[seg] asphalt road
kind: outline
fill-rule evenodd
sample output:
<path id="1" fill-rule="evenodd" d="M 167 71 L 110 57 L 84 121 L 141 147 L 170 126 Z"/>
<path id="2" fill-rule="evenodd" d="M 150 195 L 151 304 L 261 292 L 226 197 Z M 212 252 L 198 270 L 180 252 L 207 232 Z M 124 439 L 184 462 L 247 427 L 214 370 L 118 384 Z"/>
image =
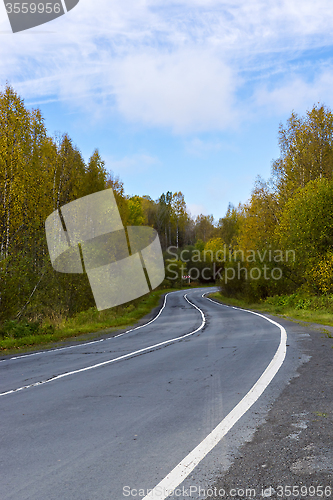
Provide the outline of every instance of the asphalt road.
<path id="1" fill-rule="evenodd" d="M 163 309 L 158 318 L 147 325 L 118 336 L 96 342 L 23 356 L 1 359 L 0 367 L 0 500 L 104 500 L 128 498 L 142 498 L 162 480 L 225 419 L 256 383 L 273 359 L 281 343 L 280 328 L 259 316 L 211 302 L 201 295 L 210 291 L 206 288 L 175 292 L 168 295 Z M 205 498 L 205 491 L 217 475 L 228 468 L 239 447 L 249 440 L 266 415 L 268 408 L 284 388 L 303 359 L 299 345 L 288 336 L 287 356 L 277 374 L 258 400 L 179 485 L 182 489 L 192 486 L 192 498 Z M 169 498 L 186 498 L 186 493 L 174 495 Z"/>

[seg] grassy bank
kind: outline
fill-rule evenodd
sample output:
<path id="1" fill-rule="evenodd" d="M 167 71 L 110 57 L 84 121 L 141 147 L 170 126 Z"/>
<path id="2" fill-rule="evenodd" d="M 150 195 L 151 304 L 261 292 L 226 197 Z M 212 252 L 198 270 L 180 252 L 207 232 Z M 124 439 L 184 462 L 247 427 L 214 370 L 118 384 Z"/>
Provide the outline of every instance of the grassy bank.
<path id="1" fill-rule="evenodd" d="M 159 304 L 162 295 L 176 289 L 165 289 L 161 290 L 155 290 L 148 294 L 134 301 L 128 305 L 124 305 L 101 311 L 99 311 L 94 307 L 78 314 L 74 317 L 69 319 L 64 318 L 60 315 L 53 316 L 45 319 L 42 324 L 37 322 L 19 321 L 8 321 L 3 324 L 0 330 L 0 353 L 5 354 L 17 351 L 26 351 L 32 348 L 36 349 L 40 346 L 44 348 L 46 345 L 65 340 L 77 341 L 82 340 L 91 339 L 101 334 L 101 330 L 105 330 L 107 334 L 112 334 L 113 331 L 129 327 L 148 314 Z"/>
<path id="2" fill-rule="evenodd" d="M 313 323 L 317 323 L 323 325 L 333 326 L 333 296 L 311 297 L 302 296 L 298 294 L 270 297 L 265 300 L 258 303 L 251 303 L 241 299 L 236 299 L 227 297 L 218 292 L 210 295 L 210 297 L 214 298 L 228 305 L 254 310 L 260 312 L 265 312 L 297 321 L 301 321 Z"/>

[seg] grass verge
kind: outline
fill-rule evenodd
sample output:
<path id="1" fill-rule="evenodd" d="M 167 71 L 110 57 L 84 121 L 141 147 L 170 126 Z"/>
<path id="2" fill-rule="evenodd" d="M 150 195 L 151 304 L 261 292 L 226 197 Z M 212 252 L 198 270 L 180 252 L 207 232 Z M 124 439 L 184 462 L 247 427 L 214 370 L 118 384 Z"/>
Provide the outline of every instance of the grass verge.
<path id="1" fill-rule="evenodd" d="M 304 322 L 313 323 L 330 326 L 333 326 L 333 298 L 325 298 L 325 301 L 320 298 L 315 297 L 311 298 L 305 298 L 294 295 L 279 297 L 272 297 L 258 303 L 249 303 L 244 300 L 227 297 L 218 292 L 208 295 L 213 298 L 223 303 L 241 308 L 254 310 L 258 312 L 265 312 L 299 322 Z"/>
<path id="2" fill-rule="evenodd" d="M 127 305 L 120 306 L 110 309 L 99 311 L 94 307 L 80 313 L 74 317 L 69 319 L 64 319 L 60 317 L 54 318 L 47 318 L 43 323 L 41 328 L 34 327 L 32 323 L 22 323 L 8 322 L 7 328 L 0 333 L 0 354 L 11 354 L 18 351 L 23 352 L 33 349 L 45 348 L 45 346 L 54 347 L 54 343 L 65 340 L 72 341 L 90 340 L 101 335 L 101 331 L 105 330 L 105 333 L 109 335 L 118 330 L 130 327 L 152 311 L 159 303 L 162 295 L 175 290 L 175 288 L 171 289 L 155 290 Z"/>

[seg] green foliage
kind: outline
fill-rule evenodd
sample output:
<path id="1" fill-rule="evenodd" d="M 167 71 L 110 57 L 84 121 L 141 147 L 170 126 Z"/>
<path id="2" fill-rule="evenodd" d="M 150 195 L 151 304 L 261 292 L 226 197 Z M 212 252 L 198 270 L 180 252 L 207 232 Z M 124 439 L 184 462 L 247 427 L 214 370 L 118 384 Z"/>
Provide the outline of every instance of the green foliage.
<path id="1" fill-rule="evenodd" d="M 332 285 L 333 275 L 332 249 L 333 241 L 333 182 L 325 178 L 321 178 L 308 182 L 304 188 L 298 190 L 295 194 L 286 204 L 282 213 L 279 226 L 276 231 L 277 238 L 281 247 L 285 249 L 294 249 L 296 257 L 295 262 L 290 263 L 291 269 L 298 284 L 307 284 L 313 292 L 322 293 L 331 293 L 333 289 Z"/>
<path id="2" fill-rule="evenodd" d="M 43 334 L 52 334 L 54 331 L 54 325 L 48 325 L 42 326 L 40 322 L 36 321 L 35 322 L 31 321 L 29 322 L 26 320 L 6 320 L 3 324 L 0 330 L 0 336 L 5 339 L 13 338 L 14 339 L 20 339 L 31 336 Z"/>
<path id="3" fill-rule="evenodd" d="M 201 253 L 204 249 L 205 247 L 205 242 L 201 239 L 200 238 L 196 240 L 195 246 L 194 244 L 195 249 L 199 250 Z"/>
<path id="4" fill-rule="evenodd" d="M 228 246 L 234 246 L 237 240 L 237 237 L 239 233 L 240 225 L 240 215 L 236 208 L 230 203 L 229 203 L 227 211 L 224 217 L 219 219 L 218 225 L 220 232 L 220 236 L 223 241 Z"/>
<path id="5" fill-rule="evenodd" d="M 206 216 L 201 214 L 196 217 L 195 224 L 195 237 L 196 241 L 201 240 L 205 243 L 211 238 L 217 234 L 217 230 L 214 225 L 214 220 L 213 215 Z"/>
<path id="6" fill-rule="evenodd" d="M 292 317 L 296 320 L 333 326 L 332 316 L 333 310 L 333 296 L 321 296 L 321 297 L 305 295 L 303 293 L 297 294 L 292 294 L 291 299 L 288 295 L 282 296 L 270 297 L 263 301 L 255 302 L 247 300 L 243 297 L 239 299 L 227 297 L 220 293 L 210 294 L 210 296 L 221 302 L 242 308 L 250 309 L 266 313 L 282 315 L 288 318 Z M 321 331 L 327 336 L 332 336 L 328 330 L 324 329 Z"/>
<path id="7" fill-rule="evenodd" d="M 125 204 L 121 183 L 109 176 L 96 149 L 86 166 L 78 149 L 74 146 L 67 134 L 54 138 L 48 137 L 40 111 L 26 109 L 23 101 L 9 85 L 0 94 L 0 322 L 25 315 L 28 319 L 47 315 L 52 310 L 70 316 L 95 304 L 86 275 L 64 275 L 53 270 L 49 259 L 44 226 L 45 220 L 52 211 L 69 202 L 80 197 L 112 186 L 122 211 Z"/>
<path id="8" fill-rule="evenodd" d="M 333 256 L 332 251 L 328 250 L 325 256 L 316 262 L 307 274 L 307 280 L 310 286 L 317 292 L 324 294 L 333 294 Z"/>
<path id="9" fill-rule="evenodd" d="M 14 349 L 20 349 L 33 345 L 37 346 L 70 338 L 74 339 L 77 335 L 84 334 L 89 334 L 89 338 L 98 336 L 97 331 L 106 330 L 105 333 L 110 334 L 110 329 L 124 328 L 131 325 L 150 312 L 153 308 L 157 306 L 162 294 L 167 293 L 169 289 L 156 290 L 130 303 L 115 308 L 102 311 L 98 311 L 95 307 L 90 308 L 75 315 L 71 318 L 62 317 L 61 315 L 48 318 L 42 322 L 32 322 L 24 320 L 18 321 L 6 321 L 0 332 L 0 350 L 7 352 Z"/>
<path id="10" fill-rule="evenodd" d="M 293 197 L 286 204 L 280 219 L 280 223 L 276 232 L 283 247 L 296 249 L 304 257 L 314 257 L 325 254 L 332 246 L 333 242 L 333 182 L 324 178 L 320 178 L 310 182 L 303 188 L 297 191 Z"/>
<path id="11" fill-rule="evenodd" d="M 280 125 L 279 136 L 279 140 L 281 155 L 279 159 L 274 162 L 273 166 L 273 170 L 280 199 L 284 203 L 289 197 L 293 195 L 298 188 L 303 188 L 309 181 L 324 177 L 328 179 L 332 179 L 333 151 L 333 115 L 331 111 L 323 105 L 318 105 L 307 111 L 305 116 L 301 117 L 293 112 L 287 122 L 286 128 Z"/>
<path id="12" fill-rule="evenodd" d="M 200 283 L 217 282 L 225 295 L 257 301 L 277 301 L 274 307 L 292 307 L 296 312 L 320 307 L 320 300 L 329 300 L 324 307 L 330 307 L 333 287 L 333 113 L 323 105 L 314 106 L 303 118 L 293 113 L 284 128 L 281 124 L 279 132 L 280 156 L 272 165 L 272 179 L 266 182 L 258 177 L 248 202 L 236 208 L 229 204 L 226 214 L 215 225 L 213 217 L 201 214 L 194 218 L 189 215 L 183 193 L 166 191 L 155 201 L 148 196 L 126 196 L 122 182 L 107 171 L 97 148 L 86 165 L 79 150 L 67 134 L 53 138 L 48 136 L 40 110 L 27 110 L 23 101 L 9 85 L 0 94 L 0 315 L 1 335 L 9 340 L 52 335 L 41 327 L 46 317 L 57 315 L 69 321 L 75 317 L 78 325 L 101 320 L 101 316 L 94 308 L 94 301 L 87 275 L 56 273 L 51 266 L 46 243 L 44 223 L 50 213 L 72 200 L 112 187 L 124 226 L 147 225 L 158 230 L 166 266 L 166 278 L 161 287 L 182 287 L 182 275 L 191 273 Z M 113 308 L 115 324 L 118 316 L 129 318 L 135 313 L 138 303 L 133 301 L 122 308 Z M 270 255 L 275 251 L 286 252 L 295 251 L 295 259 L 284 258 L 277 263 Z M 276 268 L 283 274 L 277 279 L 271 279 Z M 243 258 L 249 250 L 257 256 L 253 259 Z"/>
<path id="13" fill-rule="evenodd" d="M 143 225 L 145 221 L 145 217 L 141 201 L 139 197 L 137 196 L 133 196 L 135 197 L 131 197 L 128 201 L 128 211 L 129 209 L 128 225 L 132 226 L 136 226 Z"/>
<path id="14" fill-rule="evenodd" d="M 299 290 L 312 294 L 331 294 L 333 290 L 333 166 L 333 113 L 323 105 L 314 106 L 303 118 L 292 112 L 286 127 L 280 126 L 279 137 L 281 156 L 273 163 L 271 179 L 267 182 L 257 179 L 249 202 L 235 209 L 230 206 L 225 217 L 220 220 L 219 227 L 225 241 L 230 243 L 231 252 L 252 250 L 266 256 L 252 262 L 236 259 L 225 269 L 221 285 L 224 293 L 230 296 L 246 297 L 250 300 L 259 300 L 276 295 L 291 294 Z M 284 256 L 283 261 L 276 263 L 268 258 L 269 252 L 281 251 Z M 265 274 L 269 276 L 276 266 L 282 274 L 280 280 L 266 279 Z M 234 270 L 236 278 L 226 280 L 226 274 L 233 275 Z M 254 272 L 261 276 L 257 279 L 253 279 Z M 294 254 L 295 258 L 288 259 L 287 254 Z M 240 274 L 238 265 L 244 269 Z M 301 303 L 297 307 L 301 308 L 305 305 Z"/>
<path id="15" fill-rule="evenodd" d="M 173 259 L 165 259 L 165 279 L 163 284 L 171 288 L 177 288 L 181 287 L 184 282 L 182 276 L 187 274 L 187 264 L 180 260 L 177 260 Z"/>
<path id="16" fill-rule="evenodd" d="M 210 238 L 204 246 L 203 251 L 202 249 L 204 258 L 210 262 L 218 262 L 225 259 L 229 253 L 229 249 L 225 243 L 222 238 L 215 237 L 217 238 Z"/>
<path id="17" fill-rule="evenodd" d="M 163 249 L 173 244 L 180 250 L 184 245 L 195 244 L 195 233 L 203 233 L 205 237 L 214 231 L 213 217 L 199 216 L 196 225 L 188 213 L 183 193 L 167 191 L 155 202 L 148 196 L 126 196 L 122 182 L 112 174 L 108 173 L 97 149 L 93 153 L 86 165 L 79 150 L 67 134 L 49 137 L 40 110 L 27 110 L 23 101 L 8 84 L 0 95 L 0 325 L 11 319 L 25 316 L 28 320 L 55 315 L 70 318 L 93 307 L 94 301 L 89 283 L 86 275 L 57 273 L 51 266 L 46 241 L 44 224 L 47 217 L 56 209 L 74 200 L 107 188 L 112 188 L 124 226 L 148 224 L 158 230 Z M 182 284 L 181 273 L 178 279 L 169 283 L 173 286 Z M 17 325 L 18 331 L 23 329 Z"/>
<path id="18" fill-rule="evenodd" d="M 290 295 L 283 295 L 271 297 L 267 298 L 264 303 L 278 307 L 281 307 L 281 310 L 293 309 L 297 310 L 316 311 L 327 311 L 333 314 L 333 295 L 319 296 L 313 296 L 302 292 L 298 292 Z"/>
<path id="19" fill-rule="evenodd" d="M 103 190 L 106 187 L 107 173 L 104 162 L 101 158 L 98 150 L 96 149 L 91 157 L 87 166 L 85 169 L 85 174 L 83 177 L 82 195 L 86 195 Z"/>

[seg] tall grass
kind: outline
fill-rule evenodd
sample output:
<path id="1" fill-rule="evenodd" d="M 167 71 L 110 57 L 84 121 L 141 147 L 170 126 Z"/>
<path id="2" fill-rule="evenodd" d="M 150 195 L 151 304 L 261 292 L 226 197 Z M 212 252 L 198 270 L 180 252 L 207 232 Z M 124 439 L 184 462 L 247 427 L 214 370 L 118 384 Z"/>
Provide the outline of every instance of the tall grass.
<path id="1" fill-rule="evenodd" d="M 244 300 L 225 297 L 219 292 L 210 295 L 210 296 L 226 304 L 249 309 L 253 309 L 257 311 L 266 312 L 284 317 L 307 322 L 316 323 L 324 325 L 333 326 L 333 295 L 317 296 L 312 296 L 295 293 L 291 295 L 286 295 L 270 297 L 262 301 L 255 303 L 251 303 Z"/>
<path id="2" fill-rule="evenodd" d="M 105 329 L 109 333 L 118 329 L 133 325 L 137 321 L 152 311 L 158 304 L 162 295 L 172 290 L 166 289 L 161 290 L 155 290 L 144 296 L 128 304 L 123 305 L 110 309 L 99 311 L 94 307 L 79 313 L 70 319 L 60 314 L 54 315 L 51 314 L 41 322 L 23 320 L 19 321 L 15 320 L 7 321 L 0 327 L 0 352 L 5 353 L 12 350 L 39 346 L 67 339 L 80 340 L 80 336 L 84 334 L 95 334 Z"/>

